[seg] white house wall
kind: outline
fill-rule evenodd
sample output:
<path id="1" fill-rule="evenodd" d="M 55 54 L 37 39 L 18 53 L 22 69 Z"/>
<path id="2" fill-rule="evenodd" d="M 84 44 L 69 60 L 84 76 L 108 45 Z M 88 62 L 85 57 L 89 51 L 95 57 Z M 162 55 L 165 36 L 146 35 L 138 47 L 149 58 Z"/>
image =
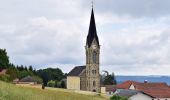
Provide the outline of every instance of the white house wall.
<path id="1" fill-rule="evenodd" d="M 152 98 L 151 97 L 141 93 L 137 93 L 139 94 L 134 95 L 129 98 L 129 100 L 152 100 Z"/>

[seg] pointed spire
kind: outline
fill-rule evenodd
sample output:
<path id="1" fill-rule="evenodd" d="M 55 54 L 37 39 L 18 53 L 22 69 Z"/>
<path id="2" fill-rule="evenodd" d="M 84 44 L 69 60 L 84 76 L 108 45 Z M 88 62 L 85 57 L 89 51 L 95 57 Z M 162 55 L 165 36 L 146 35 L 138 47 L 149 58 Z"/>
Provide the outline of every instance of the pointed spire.
<path id="1" fill-rule="evenodd" d="M 93 7 L 93 0 L 92 1 L 92 9 Z"/>
<path id="2" fill-rule="evenodd" d="M 99 45 L 99 43 L 97 34 L 95 21 L 94 12 L 92 7 L 91 16 L 90 23 L 89 30 L 87 38 L 87 43 L 88 47 L 90 47 L 94 39 L 96 39 L 98 47 Z"/>

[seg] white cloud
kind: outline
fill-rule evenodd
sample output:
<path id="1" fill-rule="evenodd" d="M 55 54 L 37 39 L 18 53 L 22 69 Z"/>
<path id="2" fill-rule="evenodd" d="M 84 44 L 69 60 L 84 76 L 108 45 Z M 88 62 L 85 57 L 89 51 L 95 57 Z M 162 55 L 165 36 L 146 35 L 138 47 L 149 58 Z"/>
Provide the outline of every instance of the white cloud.
<path id="1" fill-rule="evenodd" d="M 44 1 L 34 0 L 25 1 L 15 0 L 11 1 L 8 0 L 0 2 L 0 12 L 2 12 L 0 19 L 1 22 L 0 27 L 0 48 L 6 48 L 12 62 L 15 64 L 34 65 L 37 69 L 47 67 L 60 67 L 65 72 L 67 72 L 76 65 L 85 65 L 85 51 L 84 47 L 86 42 L 86 38 L 88 31 L 90 16 L 90 0 L 85 2 L 82 0 L 75 1 L 71 0 L 64 1 L 58 0 L 52 0 Z M 106 69 L 111 72 L 113 71 L 117 74 L 140 75 L 168 75 L 168 69 L 170 66 L 169 59 L 170 61 L 170 49 L 169 45 L 170 41 L 170 23 L 169 25 L 170 20 L 169 11 L 164 11 L 169 1 L 166 0 L 160 4 L 160 0 L 152 1 L 154 0 L 148 1 L 146 0 L 138 2 L 133 2 L 135 0 L 121 1 L 109 0 L 108 2 L 100 0 L 95 2 L 95 12 L 98 34 L 101 46 L 101 70 Z M 134 3 L 126 3 L 128 2 L 132 2 Z M 152 69 L 156 69 L 153 72 Z"/>

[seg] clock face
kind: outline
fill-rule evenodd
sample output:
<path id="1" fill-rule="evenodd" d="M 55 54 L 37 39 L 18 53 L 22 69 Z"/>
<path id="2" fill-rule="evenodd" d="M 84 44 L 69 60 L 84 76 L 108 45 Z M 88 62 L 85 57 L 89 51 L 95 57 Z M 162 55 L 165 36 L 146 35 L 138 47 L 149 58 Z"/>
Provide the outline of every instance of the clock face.
<path id="1" fill-rule="evenodd" d="M 92 48 L 95 49 L 98 47 L 96 45 L 92 45 Z"/>

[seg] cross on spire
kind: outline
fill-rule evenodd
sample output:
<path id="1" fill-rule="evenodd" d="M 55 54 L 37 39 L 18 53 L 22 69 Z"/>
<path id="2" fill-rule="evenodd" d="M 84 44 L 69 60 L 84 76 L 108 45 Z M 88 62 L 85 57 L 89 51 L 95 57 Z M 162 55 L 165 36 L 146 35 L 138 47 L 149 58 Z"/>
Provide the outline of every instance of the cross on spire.
<path id="1" fill-rule="evenodd" d="M 92 9 L 93 7 L 93 0 L 92 0 L 91 4 L 92 2 Z"/>

